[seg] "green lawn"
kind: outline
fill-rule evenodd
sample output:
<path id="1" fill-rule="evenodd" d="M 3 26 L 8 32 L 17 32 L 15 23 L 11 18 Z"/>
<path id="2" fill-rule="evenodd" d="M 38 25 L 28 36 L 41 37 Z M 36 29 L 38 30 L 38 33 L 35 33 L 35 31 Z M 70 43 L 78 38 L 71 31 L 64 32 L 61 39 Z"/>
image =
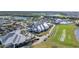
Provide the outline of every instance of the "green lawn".
<path id="1" fill-rule="evenodd" d="M 69 24 L 65 25 L 56 25 L 56 26 L 53 32 L 52 36 L 49 37 L 47 41 L 41 43 L 34 46 L 32 47 L 37 48 L 46 48 L 59 47 L 79 47 L 79 43 L 77 42 L 74 34 L 74 29 L 75 31 L 76 26 L 72 24 L 67 25 Z M 62 41 L 60 40 L 63 32 L 64 29 L 65 31 L 65 36 L 64 41 Z"/>

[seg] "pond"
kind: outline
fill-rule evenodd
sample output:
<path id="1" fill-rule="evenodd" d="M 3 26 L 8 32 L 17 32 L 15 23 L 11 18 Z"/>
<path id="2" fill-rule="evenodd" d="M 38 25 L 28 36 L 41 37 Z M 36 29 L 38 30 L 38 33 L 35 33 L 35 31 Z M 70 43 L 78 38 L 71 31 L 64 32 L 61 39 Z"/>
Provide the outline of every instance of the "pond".
<path id="1" fill-rule="evenodd" d="M 79 41 L 79 29 L 78 27 L 75 31 L 75 35 L 77 40 Z"/>

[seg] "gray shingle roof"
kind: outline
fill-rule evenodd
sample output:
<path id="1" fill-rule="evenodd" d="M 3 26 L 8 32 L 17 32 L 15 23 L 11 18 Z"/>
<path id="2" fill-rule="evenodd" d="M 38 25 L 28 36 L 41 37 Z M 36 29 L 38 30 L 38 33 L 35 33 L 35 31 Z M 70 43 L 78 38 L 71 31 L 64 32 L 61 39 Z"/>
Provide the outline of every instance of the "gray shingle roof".
<path id="1" fill-rule="evenodd" d="M 14 30 L 16 31 L 13 31 L 7 34 L 1 39 L 0 40 L 1 41 L 3 45 L 12 44 L 18 44 L 24 42 L 26 39 L 27 38 L 23 35 L 19 33 L 22 31 L 18 30 Z"/>

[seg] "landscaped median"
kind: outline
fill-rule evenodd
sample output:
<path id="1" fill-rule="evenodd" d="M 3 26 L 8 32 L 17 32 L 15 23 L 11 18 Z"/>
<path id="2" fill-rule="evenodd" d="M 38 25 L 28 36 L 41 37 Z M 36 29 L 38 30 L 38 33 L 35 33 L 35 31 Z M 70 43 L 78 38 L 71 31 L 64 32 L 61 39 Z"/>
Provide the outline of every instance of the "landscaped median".
<path id="1" fill-rule="evenodd" d="M 74 32 L 76 28 L 77 27 L 73 24 L 69 24 L 63 25 L 65 24 L 59 24 L 61 25 L 56 25 L 53 31 L 52 30 L 53 33 L 48 39 L 47 41 L 41 43 L 34 46 L 32 47 L 37 48 L 46 48 L 59 47 L 79 47 L 79 43 L 76 39 Z"/>

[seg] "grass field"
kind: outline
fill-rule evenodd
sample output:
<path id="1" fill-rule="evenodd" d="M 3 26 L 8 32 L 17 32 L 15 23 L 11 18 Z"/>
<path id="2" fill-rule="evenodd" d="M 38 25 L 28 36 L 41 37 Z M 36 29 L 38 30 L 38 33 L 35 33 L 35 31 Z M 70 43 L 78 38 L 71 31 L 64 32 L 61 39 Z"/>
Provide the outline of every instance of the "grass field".
<path id="1" fill-rule="evenodd" d="M 60 48 L 65 47 L 79 47 L 79 42 L 77 42 L 74 34 L 74 30 L 76 29 L 76 26 L 72 24 L 68 24 L 66 25 L 56 25 L 56 26 L 53 31 L 53 34 L 49 37 L 47 41 L 43 42 L 41 42 L 41 43 L 34 46 L 32 47 L 35 48 L 47 48 L 60 47 Z M 64 35 L 63 41 L 61 41 L 62 34 L 63 35 Z M 63 32 L 65 29 L 65 33 L 63 34 Z"/>

